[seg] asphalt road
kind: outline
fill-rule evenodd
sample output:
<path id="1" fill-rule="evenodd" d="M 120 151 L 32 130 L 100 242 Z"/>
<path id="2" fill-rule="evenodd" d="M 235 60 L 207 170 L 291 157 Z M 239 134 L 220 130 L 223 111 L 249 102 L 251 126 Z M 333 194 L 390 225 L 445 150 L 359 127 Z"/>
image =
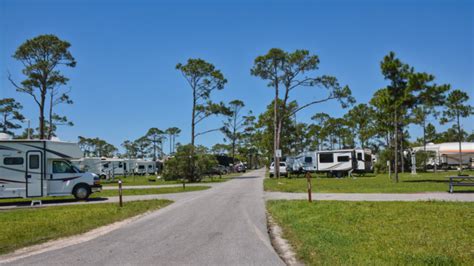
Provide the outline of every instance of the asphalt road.
<path id="1" fill-rule="evenodd" d="M 182 193 L 183 198 L 163 209 L 146 216 L 109 233 L 86 242 L 24 258 L 8 263 L 18 265 L 178 265 L 285 265 L 272 248 L 267 232 L 262 182 L 264 171 L 258 170 L 199 193 Z"/>

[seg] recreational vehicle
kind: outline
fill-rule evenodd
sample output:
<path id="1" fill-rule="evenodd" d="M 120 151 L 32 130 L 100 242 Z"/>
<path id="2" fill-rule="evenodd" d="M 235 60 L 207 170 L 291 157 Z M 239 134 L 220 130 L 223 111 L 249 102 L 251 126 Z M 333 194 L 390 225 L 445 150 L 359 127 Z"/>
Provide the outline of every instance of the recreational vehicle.
<path id="1" fill-rule="evenodd" d="M 313 151 L 304 152 L 295 157 L 287 157 L 286 161 L 289 169 L 292 173 L 313 172 L 328 173 L 329 176 L 335 176 L 340 177 L 352 173 L 364 173 L 373 171 L 373 165 L 371 151 L 367 149 L 345 149 L 341 150 L 335 150 Z"/>
<path id="2" fill-rule="evenodd" d="M 76 160 L 72 160 L 72 163 L 81 170 L 90 172 L 94 173 L 98 175 L 102 178 L 106 178 L 111 176 L 128 174 L 130 172 L 129 167 L 130 163 L 123 159 L 117 158 L 93 157 L 86 157 Z"/>
<path id="3" fill-rule="evenodd" d="M 353 171 L 356 173 L 362 173 L 373 172 L 374 157 L 373 156 L 371 150 L 367 149 L 355 149 L 357 164 L 357 168 Z"/>
<path id="4" fill-rule="evenodd" d="M 352 173 L 356 168 L 357 170 L 358 163 L 355 156 L 355 149 L 347 149 L 345 150 L 338 150 L 318 151 L 317 154 L 318 161 L 317 164 L 317 172 L 326 172 L 330 176 L 342 177 L 343 176 Z"/>
<path id="5" fill-rule="evenodd" d="M 0 198 L 9 198 L 22 197 L 27 198 L 34 197 L 74 195 L 76 199 L 87 199 L 91 193 L 100 191 L 101 187 L 99 177 L 93 173 L 83 172 L 73 165 L 70 160 L 82 157 L 82 152 L 76 143 L 48 140 L 13 140 L 3 134 L 0 134 Z"/>
<path id="6" fill-rule="evenodd" d="M 155 174 L 156 170 L 156 162 L 152 161 L 145 160 L 141 159 L 137 159 L 136 161 L 135 174 L 141 175 L 154 174 Z"/>
<path id="7" fill-rule="evenodd" d="M 436 144 L 432 143 L 428 143 L 426 147 L 426 151 L 432 154 L 428 161 L 428 166 L 431 167 L 443 167 L 441 168 L 459 167 L 460 162 L 459 149 L 459 142 L 449 142 L 447 143 L 442 143 Z M 469 167 L 474 157 L 474 142 L 461 142 L 461 150 L 462 164 Z M 414 147 L 413 150 L 415 153 L 425 150 L 424 145 L 419 147 Z"/>

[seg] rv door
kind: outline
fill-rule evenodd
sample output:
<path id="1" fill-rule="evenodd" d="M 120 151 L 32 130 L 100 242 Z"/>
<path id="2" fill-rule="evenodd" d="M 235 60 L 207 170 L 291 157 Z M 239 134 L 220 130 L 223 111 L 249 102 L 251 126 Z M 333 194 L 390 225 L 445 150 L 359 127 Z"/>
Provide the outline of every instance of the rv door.
<path id="1" fill-rule="evenodd" d="M 27 159 L 26 168 L 26 197 L 39 197 L 43 196 L 42 185 L 42 174 L 43 170 L 42 157 L 42 153 L 39 151 L 28 151 L 26 154 Z"/>

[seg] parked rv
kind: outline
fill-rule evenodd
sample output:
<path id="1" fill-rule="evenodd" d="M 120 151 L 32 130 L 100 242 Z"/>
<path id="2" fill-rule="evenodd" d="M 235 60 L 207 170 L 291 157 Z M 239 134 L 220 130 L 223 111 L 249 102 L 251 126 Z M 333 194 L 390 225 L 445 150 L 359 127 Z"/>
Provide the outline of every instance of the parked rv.
<path id="1" fill-rule="evenodd" d="M 365 173 L 373 171 L 373 165 L 371 151 L 367 149 L 343 149 L 339 150 L 309 151 L 300 154 L 294 157 L 287 157 L 286 161 L 289 171 L 293 173 L 313 172 L 326 173 L 331 176 L 341 177 L 353 173 Z"/>
<path id="2" fill-rule="evenodd" d="M 426 147 L 426 151 L 432 154 L 427 163 L 428 167 L 432 168 L 436 167 L 445 168 L 455 168 L 459 167 L 460 160 L 459 155 L 459 142 L 449 142 L 447 143 L 442 143 L 436 144 L 432 143 L 428 143 Z M 474 158 L 474 142 L 461 142 L 461 149 L 462 165 L 465 167 L 469 167 L 471 164 L 471 158 Z M 425 146 L 421 146 L 417 147 L 414 147 L 413 150 L 415 153 L 425 150 Z"/>
<path id="3" fill-rule="evenodd" d="M 88 198 L 90 194 L 101 190 L 100 180 L 98 176 L 89 172 L 83 172 L 73 165 L 70 160 L 79 158 L 83 155 L 77 144 L 68 142 L 48 140 L 13 140 L 3 134 L 0 134 L 0 198 L 12 198 L 21 197 L 26 198 L 50 196 L 61 196 L 74 195 L 75 198 L 83 200 Z"/>
<path id="4" fill-rule="evenodd" d="M 104 179 L 110 177 L 118 175 L 124 175 L 132 173 L 131 167 L 134 164 L 125 159 L 116 158 L 96 157 L 87 157 L 76 160 L 72 160 L 73 164 L 81 170 L 91 172 L 96 174 L 100 177 Z"/>
<path id="5" fill-rule="evenodd" d="M 154 174 L 156 173 L 156 162 L 142 159 L 137 159 L 136 162 L 135 170 L 135 174 L 141 175 Z"/>

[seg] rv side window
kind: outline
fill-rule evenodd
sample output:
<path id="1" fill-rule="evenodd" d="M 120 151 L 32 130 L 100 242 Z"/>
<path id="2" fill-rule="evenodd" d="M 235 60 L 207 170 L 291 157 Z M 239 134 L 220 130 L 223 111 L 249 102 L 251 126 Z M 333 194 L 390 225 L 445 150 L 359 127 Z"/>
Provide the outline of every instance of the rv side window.
<path id="1" fill-rule="evenodd" d="M 363 160 L 362 153 L 357 153 L 357 160 Z"/>
<path id="2" fill-rule="evenodd" d="M 69 164 L 67 162 L 63 161 L 53 161 L 52 163 L 53 169 L 53 173 L 76 173 L 75 169 Z"/>
<path id="3" fill-rule="evenodd" d="M 333 154 L 331 153 L 321 153 L 319 156 L 319 162 L 322 163 L 330 163 L 334 162 Z"/>
<path id="4" fill-rule="evenodd" d="M 21 157 L 5 157 L 3 161 L 4 165 L 22 165 L 24 163 L 24 159 Z"/>
<path id="5" fill-rule="evenodd" d="M 144 165 L 140 165 L 139 164 L 138 169 L 145 169 L 145 166 Z"/>
<path id="6" fill-rule="evenodd" d="M 152 165 L 148 165 L 148 168 L 152 168 Z"/>
<path id="7" fill-rule="evenodd" d="M 39 155 L 30 155 L 29 158 L 29 168 L 32 169 L 39 169 L 40 165 Z"/>
<path id="8" fill-rule="evenodd" d="M 312 163 L 312 157 L 305 157 L 305 163 Z"/>
<path id="9" fill-rule="evenodd" d="M 106 164 L 103 164 L 103 168 L 108 168 L 109 164 L 108 163 L 104 163 Z"/>
<path id="10" fill-rule="evenodd" d="M 350 157 L 348 156 L 338 156 L 337 159 L 338 162 L 346 162 L 350 161 Z"/>
<path id="11" fill-rule="evenodd" d="M 122 168 L 123 166 L 122 162 L 119 162 L 119 166 L 117 167 Z"/>

